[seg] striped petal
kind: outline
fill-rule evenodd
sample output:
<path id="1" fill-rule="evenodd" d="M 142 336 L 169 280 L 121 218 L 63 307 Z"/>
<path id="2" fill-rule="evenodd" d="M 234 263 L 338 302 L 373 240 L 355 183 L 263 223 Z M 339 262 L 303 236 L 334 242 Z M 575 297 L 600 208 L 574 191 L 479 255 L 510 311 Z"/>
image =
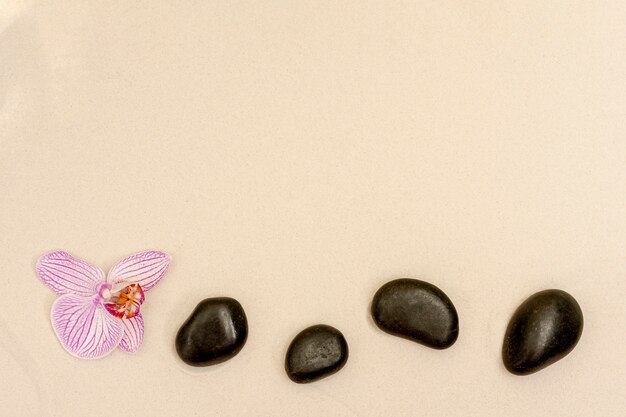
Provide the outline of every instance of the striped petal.
<path id="1" fill-rule="evenodd" d="M 108 275 L 108 282 L 116 286 L 121 283 L 135 283 L 140 285 L 144 292 L 149 290 L 157 284 L 167 271 L 171 260 L 170 255 L 157 251 L 149 251 L 139 253 L 123 259 L 113 266 Z"/>
<path id="2" fill-rule="evenodd" d="M 144 324 L 142 315 L 140 314 L 128 319 L 125 318 L 121 320 L 123 328 L 124 334 L 119 346 L 125 351 L 131 353 L 137 352 L 143 343 L 144 329 Z"/>
<path id="3" fill-rule="evenodd" d="M 110 353 L 120 342 L 124 333 L 123 332 L 121 320 L 114 317 L 107 312 L 96 303 L 96 298 L 88 298 L 70 294 L 65 294 L 56 300 L 53 305 L 51 317 L 54 330 L 64 348 L 71 354 L 79 358 L 94 359 L 102 357 Z"/>
<path id="4" fill-rule="evenodd" d="M 74 257 L 67 253 L 62 251 L 57 251 L 46 254 L 39 259 L 36 266 L 36 270 L 41 281 L 58 294 L 75 294 L 87 297 L 92 296 L 96 293 L 98 284 L 105 282 L 104 273 L 98 268 Z"/>

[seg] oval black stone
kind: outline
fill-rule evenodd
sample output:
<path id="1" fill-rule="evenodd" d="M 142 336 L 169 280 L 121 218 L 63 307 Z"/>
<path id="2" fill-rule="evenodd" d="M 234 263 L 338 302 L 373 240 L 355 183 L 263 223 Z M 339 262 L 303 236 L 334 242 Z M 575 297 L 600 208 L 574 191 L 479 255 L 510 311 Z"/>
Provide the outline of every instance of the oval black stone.
<path id="1" fill-rule="evenodd" d="M 303 330 L 294 338 L 289 347 L 286 355 L 285 366 L 287 374 L 291 380 L 297 383 L 309 383 L 323 378 L 338 372 L 345 364 L 348 358 L 348 345 L 343 335 L 339 330 L 327 325 L 314 325 Z"/>
<path id="2" fill-rule="evenodd" d="M 503 361 L 507 370 L 516 375 L 527 375 L 538 371 L 565 357 L 577 344 L 581 336 L 583 328 L 583 316 L 581 308 L 575 299 L 569 294 L 561 290 L 551 289 L 536 293 L 523 302 L 514 313 L 508 325 L 505 335 L 502 352 Z"/>
<path id="3" fill-rule="evenodd" d="M 377 326 L 387 333 L 414 341 L 429 347 L 437 349 L 445 349 L 454 344 L 458 337 L 459 329 L 459 319 L 454 305 L 444 292 L 432 284 L 420 280 L 404 278 L 391 281 L 382 286 L 374 296 L 371 308 L 371 313 Z"/>
<path id="4" fill-rule="evenodd" d="M 177 334 L 175 342 L 177 353 L 184 362 L 192 366 L 208 366 L 223 362 L 235 356 L 243 347 L 247 339 L 248 329 L 246 316 L 240 303 L 234 299 L 225 297 L 205 299 L 198 304 L 190 316 L 183 324 Z"/>

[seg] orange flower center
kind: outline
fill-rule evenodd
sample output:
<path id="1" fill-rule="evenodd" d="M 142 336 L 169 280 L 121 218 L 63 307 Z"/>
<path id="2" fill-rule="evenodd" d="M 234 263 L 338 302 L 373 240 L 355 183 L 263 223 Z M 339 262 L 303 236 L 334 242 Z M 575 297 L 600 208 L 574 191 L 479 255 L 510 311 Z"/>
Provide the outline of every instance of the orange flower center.
<path id="1" fill-rule="evenodd" d="M 112 296 L 104 305 L 104 306 L 109 313 L 118 318 L 131 318 L 136 316 L 140 311 L 140 307 L 145 298 L 143 290 L 139 284 L 131 284 L 120 291 L 120 293 Z"/>

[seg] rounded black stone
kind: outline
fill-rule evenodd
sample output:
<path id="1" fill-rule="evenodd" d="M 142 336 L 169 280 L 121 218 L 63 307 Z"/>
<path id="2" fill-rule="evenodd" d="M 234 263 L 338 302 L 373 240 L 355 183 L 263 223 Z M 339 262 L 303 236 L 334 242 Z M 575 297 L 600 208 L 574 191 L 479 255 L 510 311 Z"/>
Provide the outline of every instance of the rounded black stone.
<path id="1" fill-rule="evenodd" d="M 561 290 L 551 289 L 536 293 L 523 302 L 514 313 L 508 325 L 505 335 L 502 351 L 503 362 L 507 370 L 516 375 L 527 375 L 538 371 L 565 357 L 577 344 L 581 336 L 583 328 L 583 316 L 581 308 L 575 299 L 569 294 Z"/>
<path id="2" fill-rule="evenodd" d="M 382 286 L 374 296 L 371 308 L 371 313 L 376 324 L 380 329 L 390 334 L 411 340 L 429 347 L 437 349 L 445 349 L 454 344 L 457 339 L 459 331 L 459 319 L 454 305 L 444 292 L 432 284 L 420 280 L 404 278 L 391 281 Z"/>
<path id="3" fill-rule="evenodd" d="M 234 299 L 225 297 L 205 299 L 199 303 L 178 331 L 175 342 L 177 353 L 184 362 L 192 366 L 208 366 L 223 362 L 235 356 L 243 347 L 247 339 L 248 329 L 246 316 L 240 303 Z"/>
<path id="4" fill-rule="evenodd" d="M 286 355 L 285 366 L 287 374 L 291 380 L 297 383 L 309 383 L 324 378 L 337 372 L 346 364 L 348 357 L 348 345 L 343 335 L 339 330 L 327 325 L 314 325 L 303 330 L 294 338 L 289 347 Z"/>

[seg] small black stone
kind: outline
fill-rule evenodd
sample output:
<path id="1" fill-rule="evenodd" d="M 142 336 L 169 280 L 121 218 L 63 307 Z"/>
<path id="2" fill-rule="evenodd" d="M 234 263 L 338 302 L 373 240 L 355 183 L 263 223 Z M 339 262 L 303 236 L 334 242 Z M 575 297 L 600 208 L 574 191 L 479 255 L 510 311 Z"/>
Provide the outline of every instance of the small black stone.
<path id="1" fill-rule="evenodd" d="M 247 339 L 248 329 L 246 316 L 240 303 L 234 299 L 225 297 L 205 299 L 198 304 L 190 316 L 183 324 L 177 334 L 175 342 L 177 353 L 184 362 L 192 366 L 208 366 L 223 362 L 235 356 L 243 347 Z"/>
<path id="2" fill-rule="evenodd" d="M 583 315 L 580 306 L 572 296 L 561 290 L 551 289 L 536 293 L 523 302 L 514 313 L 508 325 L 505 335 L 502 352 L 503 361 L 507 370 L 516 375 L 527 375 L 538 371 L 565 357 L 577 344 L 581 336 L 583 328 Z"/>
<path id="3" fill-rule="evenodd" d="M 404 278 L 391 281 L 382 286 L 374 296 L 371 308 L 371 313 L 376 324 L 380 329 L 390 334 L 411 340 L 429 347 L 437 349 L 445 349 L 454 344 L 457 339 L 459 331 L 459 319 L 454 305 L 444 292 L 432 284 L 420 280 Z"/>
<path id="4" fill-rule="evenodd" d="M 285 366 L 287 374 L 291 380 L 297 383 L 309 383 L 324 378 L 337 372 L 346 364 L 348 357 L 348 345 L 343 335 L 339 330 L 327 325 L 314 325 L 303 330 L 294 338 L 289 347 L 286 355 Z"/>

